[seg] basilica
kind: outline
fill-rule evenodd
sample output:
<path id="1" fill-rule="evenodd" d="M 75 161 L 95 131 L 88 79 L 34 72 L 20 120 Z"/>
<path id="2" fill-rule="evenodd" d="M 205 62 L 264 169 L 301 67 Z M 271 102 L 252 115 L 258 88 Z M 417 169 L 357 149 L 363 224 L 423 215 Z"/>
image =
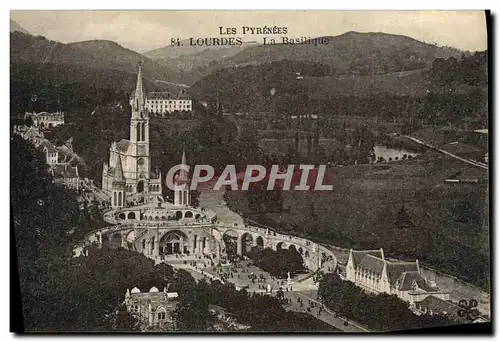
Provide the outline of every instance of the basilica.
<path id="1" fill-rule="evenodd" d="M 111 207 L 103 213 L 103 218 L 109 225 L 89 234 L 82 245 L 75 247 L 74 256 L 88 255 L 91 245 L 101 249 L 104 244 L 136 251 L 152 259 L 157 263 L 169 261 L 175 264 L 179 261 L 214 264 L 227 262 L 229 254 L 245 255 L 254 247 L 278 249 L 294 249 L 303 256 L 305 266 L 312 271 L 318 270 L 324 262 L 336 263 L 333 254 L 326 248 L 306 239 L 273 232 L 268 228 L 250 226 L 241 219 L 235 221 L 224 214 L 219 217 L 219 205 L 224 199 L 218 190 L 207 193 L 208 203 L 217 203 L 216 209 L 194 206 L 191 200 L 189 168 L 181 167 L 189 165 L 183 150 L 179 172 L 174 175 L 173 198 L 171 203 L 163 198 L 161 172 L 152 172 L 150 157 L 149 112 L 146 105 L 147 98 L 143 86 L 141 67 L 139 68 L 135 90 L 130 98 L 131 112 L 129 139 L 113 142 L 110 148 L 109 161 L 104 163 L 102 175 L 102 190 L 108 198 Z"/>
<path id="2" fill-rule="evenodd" d="M 132 204 L 148 203 L 155 200 L 162 201 L 162 193 L 161 172 L 152 172 L 150 158 L 149 129 L 150 128 L 148 111 L 146 107 L 146 98 L 143 86 L 141 66 L 139 66 L 136 88 L 130 99 L 131 111 L 130 134 L 129 139 L 123 139 L 118 142 L 113 142 L 109 150 L 109 162 L 104 163 L 102 175 L 102 190 L 111 198 L 111 206 L 115 208 L 120 208 Z"/>

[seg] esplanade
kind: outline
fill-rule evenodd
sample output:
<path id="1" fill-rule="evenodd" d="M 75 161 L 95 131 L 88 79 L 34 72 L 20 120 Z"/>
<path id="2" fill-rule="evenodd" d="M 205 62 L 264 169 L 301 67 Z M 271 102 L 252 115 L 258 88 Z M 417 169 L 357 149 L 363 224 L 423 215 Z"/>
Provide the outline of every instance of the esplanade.
<path id="1" fill-rule="evenodd" d="M 252 247 L 271 248 L 275 250 L 286 248 L 293 248 L 303 256 L 305 266 L 312 272 L 320 268 L 323 262 L 331 259 L 336 266 L 336 259 L 332 252 L 326 248 L 307 239 L 278 233 L 270 229 L 247 224 L 228 223 L 218 221 L 216 213 L 208 209 L 184 206 L 178 206 L 164 201 L 160 206 L 156 206 L 151 203 L 144 205 L 107 210 L 104 214 L 104 219 L 111 225 L 87 234 L 83 242 L 75 248 L 73 256 L 88 255 L 93 247 L 99 248 L 108 243 L 115 243 L 122 247 L 139 252 L 158 262 L 170 262 L 179 259 L 197 261 L 209 259 L 216 264 L 226 262 L 229 252 L 242 256 L 249 252 Z M 225 242 L 229 241 L 234 241 L 234 246 Z"/>

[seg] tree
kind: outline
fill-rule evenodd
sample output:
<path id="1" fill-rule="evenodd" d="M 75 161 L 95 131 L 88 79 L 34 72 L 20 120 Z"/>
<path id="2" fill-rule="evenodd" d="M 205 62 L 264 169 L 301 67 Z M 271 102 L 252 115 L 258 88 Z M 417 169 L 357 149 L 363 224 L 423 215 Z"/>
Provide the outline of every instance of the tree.
<path id="1" fill-rule="evenodd" d="M 468 200 L 458 202 L 454 209 L 456 220 L 458 222 L 465 223 L 476 227 L 481 225 L 482 221 L 481 213 L 478 207 L 477 202 L 472 202 Z"/>
<path id="2" fill-rule="evenodd" d="M 406 210 L 404 203 L 399 210 L 396 215 L 395 223 L 394 224 L 396 228 L 403 229 L 413 229 L 415 226 Z"/>
<path id="3" fill-rule="evenodd" d="M 439 317 L 432 319 L 426 315 L 420 316 L 415 315 L 409 308 L 408 303 L 403 301 L 395 295 L 389 295 L 384 293 L 375 295 L 364 292 L 352 282 L 341 280 L 337 274 L 327 274 L 320 281 L 318 290 L 318 294 L 322 301 L 327 307 L 341 316 L 361 322 L 368 327 L 376 331 L 393 331 L 411 329 L 415 329 L 433 326 L 451 324 L 451 320 L 447 317 Z"/>
<path id="4" fill-rule="evenodd" d="M 198 285 L 194 283 L 189 285 L 179 297 L 179 302 L 173 314 L 175 328 L 177 331 L 188 332 L 197 332 L 206 331 L 209 325 L 210 315 L 208 311 L 209 297 L 207 291 L 208 289 L 206 283 L 202 282 L 202 284 Z"/>
<path id="5" fill-rule="evenodd" d="M 254 263 L 258 267 L 274 276 L 281 278 L 286 278 L 289 271 L 292 276 L 304 271 L 305 269 L 303 259 L 299 252 L 292 248 L 290 249 L 282 249 L 275 251 L 270 248 L 261 249 L 254 246 L 247 255 Z"/>

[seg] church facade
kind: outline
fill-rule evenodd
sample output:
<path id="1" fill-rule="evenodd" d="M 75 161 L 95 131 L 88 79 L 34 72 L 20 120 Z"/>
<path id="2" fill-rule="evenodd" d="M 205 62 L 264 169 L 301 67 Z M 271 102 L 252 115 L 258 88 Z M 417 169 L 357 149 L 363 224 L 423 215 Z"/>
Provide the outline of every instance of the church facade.
<path id="1" fill-rule="evenodd" d="M 123 207 L 131 204 L 148 203 L 162 196 L 161 172 L 152 172 L 151 168 L 149 136 L 149 120 L 148 111 L 146 107 L 146 98 L 143 85 L 141 67 L 139 66 L 136 88 L 130 99 L 131 111 L 130 134 L 129 139 L 123 139 L 118 142 L 113 142 L 109 151 L 109 162 L 105 162 L 103 166 L 102 179 L 102 189 L 111 199 L 111 206 L 117 208 Z"/>

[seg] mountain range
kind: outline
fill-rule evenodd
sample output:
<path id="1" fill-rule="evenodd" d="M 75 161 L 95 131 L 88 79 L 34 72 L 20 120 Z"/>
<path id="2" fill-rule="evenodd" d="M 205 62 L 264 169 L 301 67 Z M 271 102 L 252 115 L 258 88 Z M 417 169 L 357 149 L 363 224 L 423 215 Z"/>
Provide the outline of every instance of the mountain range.
<path id="1" fill-rule="evenodd" d="M 256 65 L 283 60 L 302 61 L 325 64 L 341 73 L 345 73 L 352 68 L 359 69 L 366 67 L 385 73 L 404 70 L 426 68 L 437 58 L 461 57 L 465 52 L 457 49 L 427 44 L 406 36 L 381 33 L 370 33 L 348 32 L 338 36 L 320 37 L 329 43 L 324 45 L 292 44 L 261 45 L 254 42 L 245 43 L 238 47 L 213 47 L 201 49 L 197 47 L 189 46 L 187 41 L 180 42 L 185 46 L 173 47 L 169 46 L 147 52 L 146 55 L 161 64 L 175 69 L 204 76 L 208 76 L 217 69 L 231 67 L 238 67 L 248 65 Z"/>
<path id="2" fill-rule="evenodd" d="M 258 42 L 244 42 L 238 46 L 191 46 L 188 39 L 179 42 L 179 46 L 167 46 L 149 51 L 144 55 L 154 60 L 160 64 L 170 68 L 192 74 L 200 78 L 212 72 L 218 65 L 224 65 L 220 63 L 250 47 L 259 46 Z"/>
<path id="3" fill-rule="evenodd" d="M 28 64 L 42 67 L 47 65 L 64 67 L 66 77 L 71 77 L 71 67 L 77 67 L 81 71 L 74 77 L 81 77 L 83 70 L 88 69 L 88 75 L 98 74 L 99 70 L 123 73 L 125 79 L 133 79 L 132 75 L 136 74 L 138 62 L 142 61 L 144 77 L 151 88 L 176 88 L 176 84 L 192 86 L 193 93 L 203 97 L 222 86 L 226 88 L 235 88 L 243 86 L 230 80 L 259 83 L 251 86 L 255 89 L 265 88 L 264 79 L 268 81 L 272 79 L 271 75 L 278 77 L 278 83 L 287 83 L 290 76 L 298 71 L 306 74 L 312 70 L 317 70 L 309 75 L 316 77 L 330 77 L 330 81 L 316 78 L 314 83 L 328 88 L 335 77 L 368 77 L 378 75 L 395 75 L 402 72 L 428 69 L 436 58 L 458 58 L 469 53 L 455 49 L 428 44 L 405 36 L 381 33 L 370 33 L 348 32 L 338 36 L 322 37 L 328 40 L 327 45 L 291 44 L 261 45 L 254 42 L 246 42 L 240 46 L 232 47 L 210 47 L 202 49 L 188 45 L 186 41 L 182 41 L 185 46 L 172 47 L 168 46 L 141 54 L 108 40 L 92 40 L 65 44 L 60 42 L 49 40 L 41 36 L 34 37 L 16 23 L 11 20 L 10 48 L 10 64 Z M 377 90 L 378 81 L 373 81 L 368 91 Z M 277 67 L 276 71 L 269 69 L 270 62 Z M 412 78 L 420 78 L 419 73 L 414 73 Z M 356 86 L 350 86 L 345 89 L 356 89 Z M 283 78 L 276 73 L 287 74 Z M 390 84 L 398 82 L 389 80 Z M 251 73 L 245 76 L 240 73 Z"/>
<path id="4" fill-rule="evenodd" d="M 244 42 L 238 46 L 202 46 L 204 47 L 190 45 L 190 40 L 188 39 L 180 40 L 178 45 L 171 45 L 151 50 L 145 53 L 144 55 L 152 59 L 158 60 L 173 59 L 193 55 L 195 55 L 209 51 L 213 54 L 216 53 L 220 53 L 220 56 L 227 57 L 236 54 L 250 46 L 259 45 L 256 41 Z"/>
<path id="5" fill-rule="evenodd" d="M 10 19 L 10 32 L 21 32 L 26 34 L 30 34 L 27 30 L 22 27 L 16 22 L 14 20 Z"/>
<path id="6" fill-rule="evenodd" d="M 131 73 L 137 73 L 138 62 L 142 62 L 144 75 L 148 78 L 153 79 L 175 80 L 178 75 L 173 71 L 165 67 L 134 51 L 125 48 L 114 42 L 106 40 L 96 40 L 79 42 L 66 44 L 49 40 L 41 36 L 34 37 L 30 35 L 19 32 L 11 32 L 10 53 L 10 57 L 11 63 L 18 63 L 23 62 L 37 64 L 76 65 L 96 69 L 101 69 L 123 71 Z"/>

